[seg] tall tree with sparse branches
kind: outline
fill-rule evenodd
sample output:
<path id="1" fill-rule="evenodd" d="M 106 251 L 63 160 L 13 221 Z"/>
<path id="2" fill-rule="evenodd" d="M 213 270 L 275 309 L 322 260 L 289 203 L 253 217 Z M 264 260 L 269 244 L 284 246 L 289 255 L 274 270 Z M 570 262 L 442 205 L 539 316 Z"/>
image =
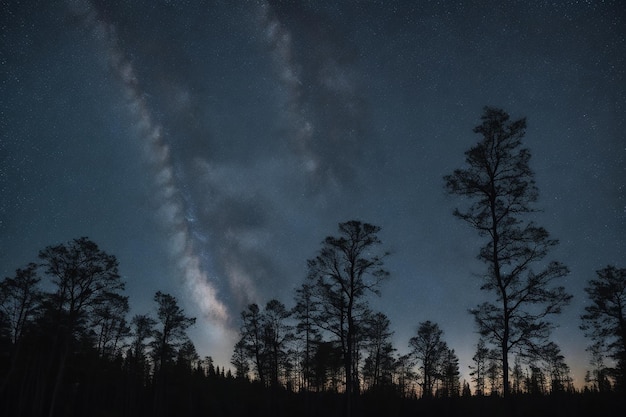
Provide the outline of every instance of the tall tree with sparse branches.
<path id="1" fill-rule="evenodd" d="M 308 260 L 308 277 L 313 283 L 315 294 L 319 301 L 319 308 L 316 312 L 316 324 L 335 336 L 341 347 L 345 376 L 346 407 L 345 414 L 351 415 L 353 397 L 357 394 L 357 385 L 354 379 L 354 361 L 356 353 L 354 349 L 359 323 L 367 311 L 364 301 L 369 293 L 379 294 L 380 283 L 390 275 L 383 267 L 383 261 L 387 253 L 378 251 L 378 246 L 382 244 L 378 236 L 380 227 L 354 220 L 339 224 L 339 236 L 329 236 L 322 242 L 322 247 L 315 258 Z"/>
<path id="2" fill-rule="evenodd" d="M 562 286 L 553 286 L 554 281 L 567 275 L 569 270 L 559 261 L 544 262 L 549 250 L 557 245 L 558 241 L 550 238 L 547 231 L 530 220 L 538 194 L 533 172 L 529 165 L 531 155 L 529 150 L 521 145 L 526 128 L 526 118 L 511 121 L 508 114 L 501 109 L 485 107 L 482 122 L 473 130 L 483 138 L 466 152 L 466 167 L 444 177 L 448 193 L 464 197 L 469 204 L 462 208 L 455 209 L 454 215 L 470 224 L 486 242 L 479 251 L 478 258 L 487 265 L 481 289 L 494 295 L 494 300 L 480 305 L 469 311 L 474 316 L 480 335 L 500 349 L 503 374 L 503 393 L 506 397 L 509 390 L 509 353 L 512 348 L 536 350 L 547 341 L 553 325 L 548 317 L 560 313 L 563 306 L 567 305 L 571 299 Z"/>

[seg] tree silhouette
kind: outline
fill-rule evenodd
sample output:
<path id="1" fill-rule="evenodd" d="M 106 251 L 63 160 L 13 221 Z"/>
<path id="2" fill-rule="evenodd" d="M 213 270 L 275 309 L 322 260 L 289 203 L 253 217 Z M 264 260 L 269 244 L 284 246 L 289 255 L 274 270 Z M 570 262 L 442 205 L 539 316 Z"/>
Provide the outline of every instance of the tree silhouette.
<path id="1" fill-rule="evenodd" d="M 235 344 L 233 354 L 231 358 L 231 363 L 235 368 L 235 374 L 236 378 L 241 379 L 246 379 L 250 370 L 248 356 L 246 351 L 246 347 L 243 339 L 241 339 Z M 214 367 L 212 371 L 213 375 L 215 372 Z M 213 367 L 212 362 L 209 367 Z"/>
<path id="2" fill-rule="evenodd" d="M 481 396 L 485 394 L 485 385 L 487 362 L 489 354 L 489 350 L 486 346 L 484 341 L 481 337 L 477 345 L 475 353 L 472 359 L 475 364 L 468 367 L 472 370 L 470 373 L 471 379 L 475 386 L 475 391 L 476 395 Z"/>
<path id="3" fill-rule="evenodd" d="M 391 337 L 394 333 L 390 328 L 390 321 L 386 315 L 380 312 L 372 315 L 367 318 L 365 331 L 366 337 L 365 343 L 368 356 L 365 360 L 363 374 L 364 379 L 368 381 L 370 388 L 376 388 L 381 385 L 392 382 L 391 381 L 395 365 L 395 360 L 393 356 L 394 349 L 391 343 Z"/>
<path id="4" fill-rule="evenodd" d="M 117 294 L 111 294 L 109 303 L 99 306 L 95 309 L 89 319 L 92 329 L 96 332 L 97 342 L 97 351 L 102 356 L 114 357 L 119 351 L 120 346 L 123 341 L 130 333 L 130 328 L 126 319 L 129 308 L 128 297 Z"/>
<path id="5" fill-rule="evenodd" d="M 24 269 L 18 268 L 14 277 L 6 277 L 0 284 L 0 319 L 1 327 L 6 329 L 10 343 L 10 363 L 9 368 L 0 385 L 0 395 L 5 392 L 6 386 L 13 378 L 22 345 L 24 331 L 31 325 L 36 312 L 41 305 L 42 293 L 39 287 L 40 279 L 37 274 L 37 264 L 29 263 Z"/>
<path id="6" fill-rule="evenodd" d="M 407 398 L 415 395 L 414 383 L 413 381 L 418 377 L 414 371 L 415 362 L 412 354 L 411 353 L 399 356 L 395 362 L 395 378 L 401 398 Z"/>
<path id="7" fill-rule="evenodd" d="M 549 342 L 544 348 L 542 354 L 542 358 L 545 364 L 545 368 L 550 378 L 550 392 L 555 393 L 571 391 L 572 387 L 572 379 L 570 375 L 570 367 L 566 364 L 564 355 L 561 352 L 561 350 L 558 345 L 553 342 Z"/>
<path id="8" fill-rule="evenodd" d="M 38 253 L 46 274 L 50 277 L 55 288 L 54 292 L 48 295 L 46 305 L 51 318 L 55 320 L 57 331 L 51 350 L 59 350 L 59 357 L 53 359 L 53 363 L 57 365 L 56 375 L 50 403 L 48 408 L 50 417 L 55 414 L 56 402 L 74 339 L 83 331 L 88 318 L 97 310 L 111 304 L 125 287 L 118 274 L 118 263 L 116 257 L 103 251 L 92 241 L 84 236 L 64 244 L 48 247 Z"/>
<path id="9" fill-rule="evenodd" d="M 462 388 L 462 391 L 461 396 L 464 397 L 471 397 L 472 393 L 471 392 L 471 388 L 469 383 L 464 380 Z"/>
<path id="10" fill-rule="evenodd" d="M 179 348 L 189 341 L 185 330 L 195 323 L 195 318 L 187 317 L 174 296 L 157 291 L 153 300 L 157 303 L 157 327 L 153 330 L 152 351 L 154 366 L 154 414 L 163 415 L 170 406 L 172 393 L 168 388 L 168 379 L 172 372 L 172 367 Z"/>
<path id="11" fill-rule="evenodd" d="M 442 339 L 443 332 L 436 323 L 430 321 L 426 321 L 419 324 L 417 335 L 413 337 L 409 340 L 409 344 L 412 354 L 417 361 L 421 374 L 422 395 L 425 399 L 432 397 L 436 381 L 441 378 L 441 366 L 448 351 L 447 344 Z"/>
<path id="12" fill-rule="evenodd" d="M 485 373 L 486 379 L 489 384 L 489 389 L 490 395 L 494 396 L 498 394 L 503 387 L 503 368 L 501 362 L 501 357 L 497 349 L 493 349 L 488 351 Z"/>
<path id="13" fill-rule="evenodd" d="M 24 329 L 32 319 L 37 308 L 41 300 L 41 291 L 39 288 L 40 279 L 37 274 L 37 265 L 34 263 L 29 263 L 25 268 L 16 270 L 15 277 L 6 277 L 0 284 L 0 312 L 2 319 L 6 322 L 10 335 L 10 339 L 13 345 L 18 345 L 20 341 Z"/>
<path id="14" fill-rule="evenodd" d="M 281 371 L 288 368 L 288 343 L 293 340 L 293 335 L 291 326 L 287 324 L 286 320 L 290 317 L 290 313 L 286 308 L 284 304 L 274 299 L 269 301 L 266 305 L 263 316 L 263 324 L 264 344 L 267 350 L 267 354 L 269 370 L 270 384 L 275 388 L 279 386 L 279 380 L 281 375 Z"/>
<path id="15" fill-rule="evenodd" d="M 535 363 L 529 363 L 530 373 L 527 377 L 525 383 L 525 388 L 527 393 L 536 395 L 540 394 L 544 394 L 546 391 L 546 385 L 545 376 L 540 367 Z"/>
<path id="16" fill-rule="evenodd" d="M 286 320 L 291 316 L 291 312 L 280 301 L 273 299 L 268 302 L 263 311 L 255 304 L 251 304 L 241 313 L 242 321 L 240 339 L 235 347 L 236 349 L 231 362 L 237 369 L 237 376 L 243 376 L 247 371 L 247 361 L 253 362 L 258 378 L 262 385 L 269 385 L 275 388 L 279 386 L 282 377 L 291 366 L 289 359 L 290 354 L 289 344 L 294 338 L 292 327 Z"/>
<path id="17" fill-rule="evenodd" d="M 522 392 L 523 383 L 525 375 L 522 366 L 521 359 L 520 355 L 516 355 L 514 360 L 514 364 L 511 372 L 512 382 L 510 389 L 510 393 L 514 394 L 518 394 Z"/>
<path id="18" fill-rule="evenodd" d="M 599 343 L 595 343 L 587 349 L 591 355 L 590 365 L 592 366 L 592 370 L 587 372 L 585 378 L 585 383 L 587 384 L 587 388 L 591 388 L 592 391 L 601 392 L 606 392 L 611 390 L 611 385 L 609 378 L 610 371 L 606 366 L 604 362 L 604 353 L 602 347 Z"/>
<path id="19" fill-rule="evenodd" d="M 460 374 L 458 357 L 453 349 L 448 348 L 443 357 L 441 368 L 441 377 L 442 383 L 439 395 L 439 397 L 458 397 L 460 393 L 461 387 L 459 378 Z"/>
<path id="20" fill-rule="evenodd" d="M 153 318 L 147 315 L 136 315 L 131 319 L 132 331 L 131 349 L 134 357 L 138 359 L 145 360 L 146 356 L 146 349 L 149 344 L 148 340 L 154 335 L 154 328 L 157 322 Z"/>
<path id="21" fill-rule="evenodd" d="M 592 304 L 585 307 L 586 313 L 581 316 L 582 322 L 581 329 L 585 331 L 586 336 L 590 337 L 595 343 L 595 350 L 606 350 L 616 363 L 615 376 L 616 388 L 622 391 L 626 390 L 626 269 L 610 265 L 597 272 L 597 279 L 590 280 L 585 290 Z"/>
<path id="22" fill-rule="evenodd" d="M 186 374 L 190 374 L 194 367 L 194 365 L 197 365 L 199 361 L 199 356 L 195 347 L 195 346 L 191 340 L 188 339 L 179 346 L 176 362 L 176 365 L 184 370 Z"/>
<path id="23" fill-rule="evenodd" d="M 131 407 L 134 413 L 138 413 L 140 411 L 134 407 L 141 403 L 142 394 L 144 391 L 145 387 L 149 385 L 151 378 L 151 364 L 149 360 L 147 349 L 151 343 L 152 338 L 154 335 L 154 328 L 156 324 L 156 320 L 149 316 L 144 314 L 136 314 L 131 320 L 129 339 L 129 348 L 126 355 L 126 366 L 128 378 L 127 387 L 127 393 Z"/>
<path id="24" fill-rule="evenodd" d="M 331 330 L 340 328 L 341 318 L 324 314 L 335 310 L 324 304 L 323 294 L 332 294 L 331 280 L 320 289 L 318 279 L 296 291 L 296 308 L 290 311 L 278 300 L 270 300 L 263 309 L 251 304 L 242 314 L 242 339 L 237 343 L 231 360 L 238 378 L 225 366 L 216 366 L 210 356 L 201 361 L 186 331 L 195 320 L 186 316 L 172 295 L 156 292 L 156 320 L 147 315 L 135 315 L 128 326 L 126 319 L 130 305 L 117 274 L 115 258 L 101 252 L 93 242 L 79 239 L 41 252 L 48 272 L 42 275 L 41 291 L 36 271 L 41 267 L 31 263 L 0 283 L 2 331 L 0 338 L 0 380 L 6 387 L 0 395 L 0 415 L 61 415 L 292 416 L 339 416 L 345 398 L 346 354 L 340 338 Z M 391 324 L 384 314 L 370 312 L 363 297 L 378 284 L 373 272 L 382 270 L 382 254 L 377 265 L 364 280 L 360 299 L 355 300 L 351 366 L 354 393 L 358 392 L 357 378 L 364 383 L 363 395 L 343 411 L 365 416 L 392 415 L 502 415 L 502 401 L 498 398 L 472 399 L 469 384 L 464 382 L 460 398 L 458 356 L 441 340 L 442 332 L 435 323 L 423 322 L 412 341 L 413 352 L 396 358 L 391 341 Z M 610 414 L 610 410 L 623 408 L 622 397 L 611 392 L 610 378 L 616 378 L 603 363 L 605 348 L 597 341 L 592 347 L 594 371 L 585 379 L 595 393 L 575 394 L 561 350 L 554 343 L 542 344 L 542 350 L 515 352 L 514 393 L 543 394 L 519 396 L 509 403 L 519 415 L 548 415 L 557 410 L 564 415 Z M 502 390 L 502 367 L 499 353 L 481 344 L 475 357 L 483 383 L 494 396 Z M 306 383 L 295 381 L 293 365 L 302 357 L 305 340 L 309 345 Z M 254 341 L 243 337 L 258 335 L 259 364 L 265 383 L 247 378 L 255 357 Z M 11 353 L 15 341 L 23 343 L 11 375 Z M 362 258 L 371 260 L 377 253 L 375 245 L 363 249 Z M 434 397 L 428 401 L 417 400 L 416 381 L 422 384 L 424 396 Z M 291 332 L 299 325 L 301 344 L 292 343 Z M 349 276 L 350 264 L 337 262 L 337 268 Z M 427 360 L 415 352 L 430 352 Z M 336 261 L 348 259 L 339 251 Z M 597 339 L 607 345 L 616 339 Z M 335 307 L 347 306 L 346 298 Z"/>
<path id="25" fill-rule="evenodd" d="M 345 373 L 345 414 L 351 416 L 353 398 L 357 393 L 354 375 L 355 347 L 359 316 L 366 308 L 363 302 L 369 291 L 378 294 L 381 281 L 390 275 L 383 268 L 383 259 L 387 253 L 377 254 L 376 247 L 382 243 L 377 236 L 380 227 L 354 220 L 339 224 L 339 237 L 329 236 L 322 242 L 322 247 L 315 258 L 308 261 L 308 277 L 313 283 L 316 295 L 320 302 L 320 308 L 316 315 L 316 322 L 320 327 L 334 335 L 340 343 Z"/>
<path id="26" fill-rule="evenodd" d="M 157 291 L 154 297 L 158 307 L 157 311 L 158 327 L 154 330 L 153 349 L 156 371 L 157 372 L 168 364 L 172 363 L 178 348 L 188 340 L 186 333 L 187 328 L 194 324 L 196 320 L 195 318 L 187 317 L 174 296 Z"/>
<path id="27" fill-rule="evenodd" d="M 325 391 L 329 390 L 334 392 L 338 392 L 340 381 L 340 373 L 343 363 L 342 350 L 336 341 L 321 341 L 316 344 L 311 364 L 312 380 L 316 391 Z"/>
<path id="28" fill-rule="evenodd" d="M 314 350 L 314 345 L 321 340 L 318 328 L 315 324 L 315 315 L 318 306 L 314 298 L 314 293 L 311 285 L 304 283 L 301 287 L 296 290 L 295 298 L 296 304 L 293 310 L 293 316 L 297 321 L 295 333 L 299 340 L 304 344 L 303 351 L 303 357 L 301 363 L 303 385 L 307 390 L 310 389 L 312 370 L 312 358 Z"/>
<path id="29" fill-rule="evenodd" d="M 268 364 L 267 363 L 267 350 L 265 344 L 262 313 L 257 304 L 253 303 L 248 306 L 248 308 L 241 313 L 242 323 L 240 334 L 240 342 L 254 365 L 254 370 L 256 371 L 257 377 L 263 386 L 267 385 Z"/>
<path id="30" fill-rule="evenodd" d="M 467 198 L 470 202 L 469 207 L 454 210 L 455 216 L 469 223 L 487 242 L 479 251 L 478 258 L 489 266 L 484 275 L 482 289 L 494 294 L 495 302 L 486 302 L 471 310 L 481 335 L 500 348 L 503 380 L 503 393 L 506 397 L 509 390 L 508 372 L 509 368 L 509 353 L 513 347 L 535 349 L 545 343 L 553 325 L 548 319 L 549 315 L 558 314 L 571 298 L 562 287 L 551 287 L 554 280 L 565 276 L 569 272 L 564 265 L 555 261 L 546 264 L 540 263 L 557 241 L 549 238 L 548 231 L 529 220 L 529 214 L 535 211 L 532 207 L 538 196 L 533 173 L 529 166 L 530 151 L 522 146 L 522 138 L 525 134 L 526 118 L 511 122 L 507 113 L 500 109 L 485 107 L 482 123 L 474 128 L 474 132 L 482 135 L 482 140 L 465 152 L 467 167 L 445 177 L 447 192 Z M 539 263 L 538 270 L 532 268 Z"/>

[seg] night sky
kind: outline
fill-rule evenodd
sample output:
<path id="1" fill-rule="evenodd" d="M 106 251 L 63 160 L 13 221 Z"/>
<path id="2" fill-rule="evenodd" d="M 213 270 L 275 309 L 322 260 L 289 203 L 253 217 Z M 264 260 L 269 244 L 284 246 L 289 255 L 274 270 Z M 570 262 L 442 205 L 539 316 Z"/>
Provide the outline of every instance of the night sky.
<path id="1" fill-rule="evenodd" d="M 486 269 L 475 257 L 484 241 L 451 212 L 464 201 L 445 194 L 443 176 L 464 165 L 464 152 L 481 138 L 473 133 L 485 105 L 501 107 L 515 119 L 528 117 L 526 141 L 540 194 L 535 220 L 561 242 L 547 258 L 564 262 L 572 271 L 563 283 L 575 299 L 557 320 L 560 327 L 554 334 L 580 388 L 587 363 L 586 340 L 578 327 L 585 303 L 585 283 L 607 264 L 626 267 L 626 66 L 625 10 L 620 1 L 246 1 L 1 1 L 0 5 L 0 277 L 13 275 L 15 269 L 35 260 L 40 249 L 86 235 L 118 259 L 134 313 L 154 312 L 153 294 L 158 290 L 175 294 L 188 313 L 199 318 L 190 334 L 201 356 L 212 355 L 219 365 L 228 365 L 243 307 L 277 298 L 291 308 L 294 289 L 306 280 L 306 259 L 314 257 L 325 236 L 337 233 L 337 223 L 357 219 L 383 227 L 379 237 L 392 253 L 385 263 L 392 276 L 370 306 L 390 316 L 398 353 L 405 353 L 420 321 L 437 321 L 449 346 L 457 351 L 465 378 L 478 337 L 468 309 L 488 299 L 477 276 Z"/>

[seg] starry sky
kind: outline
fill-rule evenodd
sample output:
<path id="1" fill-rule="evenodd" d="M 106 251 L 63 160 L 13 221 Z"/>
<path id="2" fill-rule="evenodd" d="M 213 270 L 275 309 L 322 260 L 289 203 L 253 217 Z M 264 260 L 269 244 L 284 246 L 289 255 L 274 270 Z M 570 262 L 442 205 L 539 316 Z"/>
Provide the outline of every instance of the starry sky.
<path id="1" fill-rule="evenodd" d="M 579 319 L 585 305 L 584 284 L 606 265 L 626 266 L 625 12 L 619 1 L 257 1 L 30 1 L 0 1 L 0 275 L 9 277 L 45 247 L 85 235 L 118 258 L 134 314 L 154 311 L 152 296 L 158 289 L 176 295 L 188 313 L 199 318 L 190 334 L 200 354 L 213 356 L 220 365 L 228 365 L 242 310 L 250 301 L 262 304 L 275 297 L 292 307 L 293 292 L 306 278 L 306 259 L 314 257 L 324 237 L 336 233 L 338 222 L 356 219 L 380 226 L 384 247 L 392 252 L 385 263 L 392 276 L 370 304 L 390 317 L 398 353 L 405 353 L 420 321 L 437 321 L 449 346 L 457 352 L 466 378 L 477 337 L 468 309 L 488 299 L 476 277 L 485 267 L 475 258 L 483 240 L 451 212 L 464 201 L 445 194 L 443 176 L 464 165 L 464 152 L 481 138 L 472 133 L 486 105 L 501 107 L 515 119 L 528 117 L 526 141 L 540 194 L 535 220 L 561 242 L 548 258 L 564 262 L 572 271 L 563 283 L 575 299 L 558 319 L 555 337 L 573 371 L 576 385 L 582 386 L 587 357 Z"/>

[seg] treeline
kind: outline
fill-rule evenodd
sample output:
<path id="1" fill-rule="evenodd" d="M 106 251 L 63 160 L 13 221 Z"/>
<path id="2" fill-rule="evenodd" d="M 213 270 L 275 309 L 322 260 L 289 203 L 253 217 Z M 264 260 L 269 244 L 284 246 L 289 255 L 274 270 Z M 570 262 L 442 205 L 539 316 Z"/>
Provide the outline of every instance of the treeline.
<path id="1" fill-rule="evenodd" d="M 458 360 L 454 351 L 448 347 L 437 324 L 427 321 L 419 324 L 417 335 L 408 341 L 412 352 L 402 357 L 394 357 L 388 318 L 370 310 L 367 301 L 369 294 L 379 294 L 381 285 L 389 276 L 383 264 L 388 253 L 380 249 L 379 227 L 356 220 L 339 224 L 338 235 L 326 237 L 316 256 L 308 261 L 308 279 L 297 292 L 292 311 L 276 300 L 270 301 L 263 310 L 253 303 L 242 314 L 241 338 L 236 347 L 232 362 L 239 376 L 245 377 L 251 372 L 265 386 L 282 385 L 310 391 L 340 391 L 344 393 L 344 414 L 349 415 L 361 393 L 387 385 L 393 387 L 402 397 L 414 395 L 424 398 L 458 396 L 461 389 L 467 394 L 472 388 L 458 382 Z M 550 337 L 555 317 L 570 303 L 572 296 L 559 282 L 570 273 L 562 262 L 548 259 L 550 252 L 559 242 L 532 220 L 538 193 L 530 163 L 531 153 L 522 143 L 526 128 L 526 119 L 512 120 L 503 109 L 486 107 L 479 125 L 473 129 L 482 138 L 465 153 L 465 166 L 444 177 L 446 192 L 462 197 L 462 205 L 454 210 L 454 215 L 474 228 L 483 241 L 477 256 L 485 265 L 481 288 L 490 298 L 470 310 L 479 335 L 471 373 L 475 393 L 479 395 L 553 394 L 573 391 L 569 368 L 559 347 Z M 599 278 L 588 282 L 589 304 L 581 318 L 581 328 L 592 341 L 593 369 L 587 376 L 587 390 L 624 392 L 626 369 L 626 270 L 610 265 L 597 272 Z"/>
<path id="2" fill-rule="evenodd" d="M 193 344 L 184 332 L 196 320 L 186 316 L 172 295 L 156 292 L 154 311 L 128 319 L 129 303 L 118 270 L 117 259 L 99 248 L 94 242 L 84 237 L 63 244 L 47 247 L 39 253 L 40 263 L 32 263 L 16 271 L 15 276 L 5 278 L 0 285 L 0 326 L 1 414 L 7 416 L 26 416 L 91 415 L 97 411 L 105 415 L 109 412 L 113 415 L 174 415 L 176 409 L 184 409 L 187 392 L 183 389 L 191 383 L 190 378 L 206 378 L 208 383 L 219 377 L 227 378 L 208 360 L 200 361 Z"/>
<path id="3" fill-rule="evenodd" d="M 353 401 L 343 407 L 353 407 L 358 396 L 385 393 L 404 400 L 481 396 L 504 397 L 504 378 L 500 350 L 488 344 L 485 337 L 479 336 L 470 368 L 471 381 L 461 381 L 459 363 L 455 350 L 449 347 L 438 324 L 429 320 L 417 323 L 416 334 L 407 341 L 408 353 L 400 355 L 392 343 L 393 332 L 389 318 L 383 313 L 373 311 L 368 307 L 367 292 L 378 293 L 380 283 L 388 276 L 382 265 L 386 252 L 377 252 L 379 227 L 357 221 L 339 224 L 339 235 L 326 238 L 317 256 L 308 262 L 309 270 L 308 279 L 295 291 L 292 308 L 273 298 L 263 306 L 251 303 L 241 314 L 240 339 L 235 347 L 231 362 L 237 378 L 254 381 L 269 389 L 277 387 L 291 391 L 342 393 L 347 402 L 351 396 Z M 590 350 L 595 358 L 586 379 L 585 393 L 623 392 L 623 369 L 620 361 L 621 339 L 618 319 L 610 325 L 610 318 L 596 310 L 624 296 L 622 288 L 626 285 L 626 270 L 608 267 L 598 272 L 599 280 L 591 280 L 587 291 L 593 304 L 582 317 L 582 328 L 594 328 Z M 510 383 L 507 394 L 511 396 L 576 394 L 569 368 L 559 346 L 553 340 L 524 340 L 526 350 L 520 346 L 511 357 L 512 365 L 507 373 Z M 598 321 L 603 323 L 602 338 L 594 334 L 600 333 Z"/>
<path id="4" fill-rule="evenodd" d="M 403 398 L 430 397 L 451 397 L 461 395 L 459 360 L 454 350 L 448 347 L 437 324 L 427 321 L 420 324 L 416 335 L 408 341 L 411 351 L 408 355 L 398 356 L 392 342 L 393 333 L 389 319 L 384 313 L 371 311 L 366 301 L 368 293 L 378 293 L 379 285 L 389 275 L 383 268 L 384 252 L 377 253 L 379 227 L 357 221 L 339 224 L 339 236 L 326 238 L 317 257 L 309 261 L 309 279 L 295 291 L 294 306 L 288 309 L 280 300 L 271 300 L 263 307 L 251 303 L 241 314 L 241 332 L 231 360 L 237 378 L 252 379 L 269 388 L 278 387 L 297 391 L 345 393 L 347 398 L 358 396 L 361 392 L 391 391 Z M 464 386 L 466 396 L 470 391 L 469 386 Z"/>
<path id="5" fill-rule="evenodd" d="M 209 356 L 201 359 L 185 332 L 196 320 L 186 315 L 172 295 L 156 292 L 152 311 L 131 317 L 116 259 L 85 237 L 44 249 L 39 253 L 39 262 L 27 265 L 0 283 L 0 414 L 8 416 L 290 416 L 533 415 L 623 415 L 626 382 L 626 269 L 610 265 L 600 270 L 585 289 L 588 299 L 579 325 L 590 341 L 591 365 L 583 392 L 575 392 L 568 366 L 559 347 L 550 337 L 555 318 L 573 298 L 559 282 L 570 272 L 564 264 L 546 258 L 558 242 L 531 219 L 538 193 L 530 165 L 530 151 L 522 146 L 526 119 L 512 121 L 502 109 L 485 108 L 481 123 L 473 130 L 483 138 L 466 152 L 465 166 L 444 177 L 447 192 L 463 197 L 454 215 L 474 228 L 483 242 L 477 256 L 486 266 L 480 282 L 488 300 L 469 310 L 478 333 L 469 381 L 460 381 L 459 359 L 435 321 L 416 319 L 416 334 L 407 341 L 408 353 L 400 356 L 393 345 L 390 319 L 369 307 L 370 296 L 379 295 L 389 274 L 384 265 L 388 254 L 379 238 L 380 227 L 354 220 L 339 224 L 337 234 L 326 237 L 316 255 L 307 262 L 307 279 L 295 292 L 292 307 L 278 300 L 248 305 L 241 314 L 240 336 L 230 360 L 234 370 L 216 367 Z"/>
<path id="6" fill-rule="evenodd" d="M 309 262 L 309 279 L 296 290 L 292 309 L 273 299 L 261 307 L 253 303 L 241 313 L 241 338 L 233 350 L 232 369 L 215 365 L 210 357 L 200 358 L 185 331 L 195 320 L 186 316 L 172 295 L 156 292 L 152 311 L 129 318 L 129 305 L 115 259 L 85 237 L 40 251 L 40 263 L 29 264 L 1 282 L 0 332 L 1 414 L 8 416 L 200 416 L 337 416 L 346 414 L 363 416 L 458 415 L 566 415 L 589 415 L 601 411 L 607 416 L 624 406 L 617 367 L 607 367 L 597 351 L 584 393 L 573 390 L 568 368 L 556 345 L 536 356 L 516 356 L 511 373 L 512 387 L 508 402 L 502 402 L 502 377 L 497 352 L 480 341 L 474 355 L 470 382 L 459 381 L 459 360 L 437 324 L 428 320 L 418 324 L 416 334 L 408 340 L 409 354 L 398 355 L 391 341 L 391 323 L 385 315 L 368 309 L 364 290 L 373 291 L 386 275 L 382 267 L 383 255 L 375 255 L 377 227 L 354 221 L 339 225 L 344 236 L 324 241 L 345 248 L 362 248 L 344 258 L 323 249 L 320 254 L 334 260 L 328 263 L 318 257 Z M 599 271 L 599 278 L 590 282 L 589 292 L 610 299 L 606 282 L 624 283 L 624 271 L 611 268 Z M 364 279 L 367 271 L 377 271 L 378 278 L 332 286 L 320 265 L 331 265 L 335 280 L 349 270 Z M 348 322 L 351 322 L 351 353 L 352 396 L 346 392 L 347 342 Z M 352 301 L 352 319 L 342 316 L 349 308 L 334 291 L 344 294 L 361 294 Z M 348 258 L 354 261 L 353 267 L 336 268 Z M 370 244 L 361 245 L 351 239 L 364 239 Z"/>

